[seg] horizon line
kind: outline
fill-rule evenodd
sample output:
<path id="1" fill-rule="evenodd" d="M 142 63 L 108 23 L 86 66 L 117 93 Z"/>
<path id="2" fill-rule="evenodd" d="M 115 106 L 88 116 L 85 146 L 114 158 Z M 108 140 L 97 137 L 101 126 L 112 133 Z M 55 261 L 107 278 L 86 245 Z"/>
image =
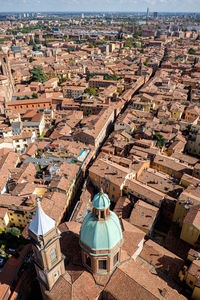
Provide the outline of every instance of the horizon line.
<path id="1" fill-rule="evenodd" d="M 0 14 L 5 13 L 55 13 L 53 14 L 62 13 L 146 13 L 146 10 L 142 11 L 131 11 L 133 10 L 127 11 L 116 11 L 112 10 L 104 11 L 103 10 L 95 11 L 82 10 L 78 11 L 43 11 L 45 10 L 38 11 L 40 10 L 34 11 L 29 10 L 26 10 L 22 11 L 0 11 Z M 191 12 L 185 11 L 160 11 L 152 10 L 154 11 L 150 11 L 150 13 L 156 12 L 161 13 L 176 13 L 195 14 L 200 14 L 200 11 L 189 11 Z"/>

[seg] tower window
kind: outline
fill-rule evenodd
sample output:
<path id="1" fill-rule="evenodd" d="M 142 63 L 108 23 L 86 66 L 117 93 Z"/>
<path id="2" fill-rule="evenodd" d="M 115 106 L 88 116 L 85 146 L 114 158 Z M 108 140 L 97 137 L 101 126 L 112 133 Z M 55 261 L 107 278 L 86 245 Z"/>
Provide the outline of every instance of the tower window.
<path id="1" fill-rule="evenodd" d="M 106 270 L 107 269 L 106 266 L 106 260 L 99 260 L 98 262 L 99 270 Z"/>
<path id="2" fill-rule="evenodd" d="M 50 253 L 51 264 L 52 263 L 54 263 L 56 261 L 57 257 L 56 249 L 52 249 Z"/>
<path id="3" fill-rule="evenodd" d="M 91 268 L 91 258 L 88 256 L 86 256 L 86 264 L 89 265 L 87 266 Z"/>
<path id="4" fill-rule="evenodd" d="M 99 213 L 97 209 L 95 212 L 95 216 L 98 220 L 99 214 Z"/>
<path id="5" fill-rule="evenodd" d="M 104 216 L 104 211 L 101 211 L 101 217 L 103 220 Z"/>
<path id="6" fill-rule="evenodd" d="M 114 257 L 113 262 L 114 267 L 117 263 L 118 261 L 118 252 Z"/>
<path id="7" fill-rule="evenodd" d="M 41 265 L 41 258 L 40 253 L 36 250 L 35 252 L 37 260 Z"/>

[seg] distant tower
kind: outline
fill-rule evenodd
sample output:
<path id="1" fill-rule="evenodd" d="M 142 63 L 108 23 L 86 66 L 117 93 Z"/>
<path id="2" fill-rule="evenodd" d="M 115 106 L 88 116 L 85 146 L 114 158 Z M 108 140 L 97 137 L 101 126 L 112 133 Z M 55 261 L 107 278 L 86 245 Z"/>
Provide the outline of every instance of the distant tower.
<path id="1" fill-rule="evenodd" d="M 121 260 L 121 247 L 124 241 L 123 238 L 121 226 L 119 220 L 117 216 L 114 212 L 110 211 L 110 200 L 107 194 L 104 194 L 102 190 L 101 192 L 96 195 L 95 196 L 92 202 L 93 206 L 93 210 L 86 215 L 82 224 L 80 232 L 80 238 L 79 242 L 82 249 L 82 261 L 84 266 L 91 272 L 95 275 L 110 275 L 120 262 Z"/>
<path id="2" fill-rule="evenodd" d="M 81 18 L 84 19 L 85 15 L 84 17 L 84 13 L 82 13 Z"/>
<path id="3" fill-rule="evenodd" d="M 143 59 L 141 56 L 139 64 L 138 69 L 136 72 L 136 75 L 141 76 L 142 76 L 143 68 Z"/>
<path id="4" fill-rule="evenodd" d="M 33 244 L 34 258 L 35 266 L 37 274 L 41 287 L 41 291 L 51 290 L 53 286 L 59 277 L 65 272 L 64 263 L 64 257 L 61 253 L 59 238 L 60 240 L 60 233 L 57 228 L 54 220 L 45 214 L 41 207 L 40 203 L 41 202 L 37 201 L 37 208 L 36 213 L 28 228 L 29 236 Z"/>
<path id="5" fill-rule="evenodd" d="M 158 12 L 154 12 L 153 15 L 154 19 L 157 19 L 158 17 Z"/>
<path id="6" fill-rule="evenodd" d="M 146 19 L 146 23 L 148 23 L 149 19 L 149 8 L 147 8 Z"/>
<path id="7" fill-rule="evenodd" d="M 7 78 L 8 83 L 5 87 L 4 85 L 5 90 L 6 88 L 4 98 L 5 98 L 5 102 L 11 101 L 12 95 L 14 91 L 14 86 L 11 72 L 10 65 L 8 60 L 8 56 L 4 53 L 1 50 L 0 52 L 0 75 L 6 76 Z M 0 88 L 0 95 L 2 91 L 3 90 L 1 86 Z M 1 79 L 0 81 L 0 86 L 1 84 Z"/>

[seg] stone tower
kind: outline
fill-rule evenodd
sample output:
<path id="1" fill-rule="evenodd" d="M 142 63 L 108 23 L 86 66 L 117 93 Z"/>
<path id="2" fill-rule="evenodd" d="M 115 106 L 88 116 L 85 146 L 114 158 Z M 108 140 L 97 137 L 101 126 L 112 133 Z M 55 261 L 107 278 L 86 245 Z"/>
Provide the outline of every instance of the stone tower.
<path id="1" fill-rule="evenodd" d="M 11 101 L 12 95 L 14 91 L 14 86 L 11 72 L 10 67 L 8 60 L 7 55 L 2 52 L 0 52 L 0 98 L 6 102 Z"/>
<path id="2" fill-rule="evenodd" d="M 29 226 L 28 232 L 33 245 L 34 257 L 34 261 L 37 274 L 41 287 L 42 291 L 46 290 L 51 290 L 53 286 L 59 277 L 65 272 L 64 263 L 64 257 L 61 252 L 60 245 L 60 234 L 53 219 L 46 215 L 42 209 L 39 201 L 37 201 L 37 208 L 36 213 L 34 217 Z"/>

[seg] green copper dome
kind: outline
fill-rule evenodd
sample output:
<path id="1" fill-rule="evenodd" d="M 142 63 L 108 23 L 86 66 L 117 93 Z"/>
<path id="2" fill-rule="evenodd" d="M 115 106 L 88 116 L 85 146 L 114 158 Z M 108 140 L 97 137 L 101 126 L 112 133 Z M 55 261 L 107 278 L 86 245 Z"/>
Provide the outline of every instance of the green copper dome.
<path id="1" fill-rule="evenodd" d="M 110 211 L 110 214 L 104 219 L 98 220 L 94 217 L 92 212 L 89 212 L 84 219 L 81 227 L 80 234 L 80 245 L 83 249 L 85 244 L 89 249 L 96 251 L 99 250 L 105 250 L 105 255 L 107 252 L 106 250 L 113 249 L 119 242 L 119 248 L 123 242 L 123 237 L 121 227 L 119 220 L 117 216 L 114 212 Z M 94 256 L 95 254 L 90 253 Z M 87 249 L 84 250 L 88 251 Z M 109 198 L 108 199 L 110 202 Z"/>
<path id="2" fill-rule="evenodd" d="M 104 192 L 99 192 L 99 193 L 95 195 L 92 201 L 93 207 L 95 207 L 97 209 L 107 209 L 110 205 L 110 200 L 107 194 L 103 193 Z"/>

